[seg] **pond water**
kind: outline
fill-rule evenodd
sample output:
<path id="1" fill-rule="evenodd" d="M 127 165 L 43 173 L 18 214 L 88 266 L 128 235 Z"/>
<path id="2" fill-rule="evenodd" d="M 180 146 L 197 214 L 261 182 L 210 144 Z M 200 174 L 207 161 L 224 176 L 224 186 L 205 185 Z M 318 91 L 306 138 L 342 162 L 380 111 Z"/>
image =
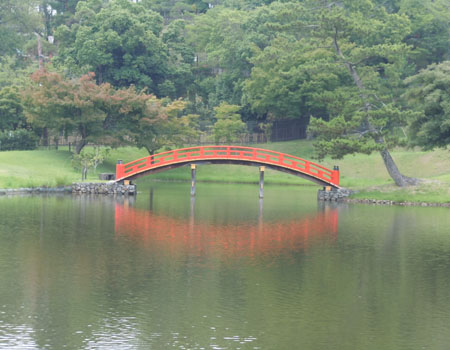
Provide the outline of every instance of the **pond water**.
<path id="1" fill-rule="evenodd" d="M 316 202 L 316 187 L 294 187 L 266 186 L 264 201 L 259 201 L 257 185 L 198 184 L 196 199 L 189 197 L 189 184 L 152 183 L 141 186 L 137 198 L 56 196 L 0 197 L 0 349 L 114 349 L 448 349 L 450 345 L 450 214 L 449 208 L 412 208 L 341 204 L 327 205 Z"/>

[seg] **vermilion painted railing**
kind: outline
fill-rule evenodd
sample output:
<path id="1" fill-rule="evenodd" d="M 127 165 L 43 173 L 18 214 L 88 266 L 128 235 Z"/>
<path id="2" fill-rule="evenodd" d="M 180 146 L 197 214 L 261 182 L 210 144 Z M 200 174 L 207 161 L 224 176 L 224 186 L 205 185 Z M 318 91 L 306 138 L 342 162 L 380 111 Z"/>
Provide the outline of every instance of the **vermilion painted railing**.
<path id="1" fill-rule="evenodd" d="M 153 155 L 130 162 L 126 164 L 116 164 L 116 181 L 120 181 L 131 178 L 138 174 L 146 172 L 150 170 L 169 166 L 173 164 L 180 164 L 193 163 L 201 161 L 220 160 L 255 163 L 271 166 L 278 168 L 284 168 L 292 171 L 301 173 L 336 187 L 339 187 L 339 170 L 331 170 L 313 162 L 301 158 L 286 154 L 264 149 L 248 147 L 234 146 L 200 146 L 173 150 Z"/>

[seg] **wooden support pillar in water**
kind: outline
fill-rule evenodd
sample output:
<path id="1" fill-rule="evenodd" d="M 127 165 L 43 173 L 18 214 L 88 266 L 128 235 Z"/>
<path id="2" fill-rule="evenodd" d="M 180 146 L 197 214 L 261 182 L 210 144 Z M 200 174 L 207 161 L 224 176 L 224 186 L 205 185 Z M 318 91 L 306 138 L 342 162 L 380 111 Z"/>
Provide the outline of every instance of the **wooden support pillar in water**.
<path id="1" fill-rule="evenodd" d="M 259 168 L 260 172 L 259 189 L 259 198 L 263 198 L 264 196 L 264 176 L 265 166 L 260 166 Z"/>
<path id="2" fill-rule="evenodd" d="M 195 196 L 196 192 L 196 164 L 191 164 L 191 196 Z"/>
<path id="3" fill-rule="evenodd" d="M 262 223 L 263 217 L 263 198 L 260 198 L 259 201 L 259 211 L 258 220 L 261 224 Z"/>
<path id="4" fill-rule="evenodd" d="M 189 233 L 192 234 L 193 234 L 194 230 L 195 218 L 195 204 L 196 200 L 195 196 L 192 196 L 190 200 L 190 212 L 189 225 L 190 229 Z"/>
<path id="5" fill-rule="evenodd" d="M 149 208 L 151 212 L 153 209 L 153 204 L 154 190 L 152 186 L 150 189 L 150 204 Z"/>

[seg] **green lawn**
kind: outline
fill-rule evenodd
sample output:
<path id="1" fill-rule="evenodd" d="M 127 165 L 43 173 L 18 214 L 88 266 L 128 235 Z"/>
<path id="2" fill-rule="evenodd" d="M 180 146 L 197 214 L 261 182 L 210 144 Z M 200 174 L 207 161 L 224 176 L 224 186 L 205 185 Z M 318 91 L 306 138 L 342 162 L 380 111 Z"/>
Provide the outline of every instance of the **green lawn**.
<path id="1" fill-rule="evenodd" d="M 71 165 L 71 154 L 67 151 L 10 151 L 0 152 L 0 188 L 36 187 L 39 186 L 54 186 L 69 183 L 73 181 L 78 180 L 79 176 L 73 169 Z"/>
<path id="2" fill-rule="evenodd" d="M 17 151 L 10 151 L 0 152 L 0 188 L 9 188 L 30 187 L 47 186 L 51 187 L 70 184 L 81 180 L 81 173 L 75 170 L 71 163 L 71 153 L 64 147 L 57 151 L 53 150 Z M 122 159 L 127 162 L 146 155 L 144 152 L 134 148 L 120 148 L 122 149 L 113 150 L 106 162 L 98 167 L 96 173 L 91 170 L 88 174 L 88 181 L 98 181 L 98 174 L 104 172 L 114 172 L 117 159 Z"/>
<path id="3" fill-rule="evenodd" d="M 400 169 L 406 175 L 421 178 L 425 180 L 421 185 L 412 188 L 400 189 L 394 186 L 378 154 L 348 156 L 341 160 L 326 159 L 320 163 L 330 168 L 338 164 L 341 171 L 341 185 L 361 191 L 354 197 L 363 198 L 439 202 L 450 202 L 450 154 L 448 150 L 437 150 L 429 152 L 399 149 L 391 153 Z M 51 186 L 67 184 L 80 180 L 81 175 L 71 167 L 71 155 L 67 149 L 62 148 L 58 150 L 16 151 L 0 152 L 0 188 Z M 197 181 L 257 183 L 259 178 L 258 168 L 233 165 L 200 165 L 197 171 Z M 115 172 L 115 165 L 118 159 L 128 162 L 147 155 L 144 150 L 128 147 L 113 149 L 105 163 L 99 166 L 95 175 L 91 170 L 87 177 L 89 181 L 98 181 L 98 172 Z M 313 148 L 309 140 L 294 141 L 262 144 L 255 147 L 270 149 L 312 160 Z M 266 184 L 317 185 L 297 177 L 268 169 L 265 178 Z M 151 175 L 138 181 L 158 180 L 181 181 L 190 181 L 190 167 L 184 167 Z"/>

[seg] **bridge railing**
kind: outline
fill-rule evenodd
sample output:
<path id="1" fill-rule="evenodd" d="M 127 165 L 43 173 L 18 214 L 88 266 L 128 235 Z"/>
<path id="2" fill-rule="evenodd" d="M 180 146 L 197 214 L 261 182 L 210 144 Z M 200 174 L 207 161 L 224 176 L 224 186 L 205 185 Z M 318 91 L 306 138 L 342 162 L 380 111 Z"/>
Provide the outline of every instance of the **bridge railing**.
<path id="1" fill-rule="evenodd" d="M 145 157 L 126 164 L 118 164 L 116 168 L 116 179 L 119 180 L 151 169 L 179 163 L 186 163 L 204 160 L 240 160 L 277 166 L 307 174 L 314 177 L 339 186 L 339 171 L 335 170 L 331 170 L 316 163 L 294 156 L 274 151 L 257 148 L 238 146 L 199 146 L 173 150 Z"/>

